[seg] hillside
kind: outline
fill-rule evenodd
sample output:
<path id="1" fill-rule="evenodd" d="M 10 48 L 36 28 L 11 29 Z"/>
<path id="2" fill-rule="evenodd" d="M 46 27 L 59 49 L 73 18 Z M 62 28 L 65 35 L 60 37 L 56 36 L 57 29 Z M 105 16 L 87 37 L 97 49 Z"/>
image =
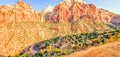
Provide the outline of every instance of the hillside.
<path id="1" fill-rule="evenodd" d="M 67 57 L 120 57 L 120 42 L 113 42 L 115 43 L 111 43 L 97 47 L 94 47 L 89 49 L 85 51 L 76 52 L 70 55 L 66 56 Z"/>
<path id="2" fill-rule="evenodd" d="M 53 56 L 57 57 L 71 54 L 77 51 L 85 51 L 93 47 L 95 47 L 105 44 L 112 42 L 119 41 L 120 39 L 120 31 L 118 30 L 114 31 L 110 31 L 101 33 L 94 32 L 92 33 L 88 33 L 73 35 L 68 35 L 64 36 L 56 37 L 55 38 L 40 42 L 37 43 L 24 49 L 21 53 L 15 56 L 12 57 L 19 57 L 21 56 L 28 57 L 26 56 L 30 57 L 34 56 L 36 57 L 40 57 L 38 56 L 43 57 L 55 57 Z M 93 55 L 91 54 L 93 57 L 94 55 L 93 53 Z M 94 52 L 95 51 L 92 51 L 90 52 Z M 88 55 L 87 55 L 85 56 L 90 56 Z M 97 51 L 96 52 L 100 52 L 98 51 Z M 104 54 L 103 56 L 105 56 Z"/>

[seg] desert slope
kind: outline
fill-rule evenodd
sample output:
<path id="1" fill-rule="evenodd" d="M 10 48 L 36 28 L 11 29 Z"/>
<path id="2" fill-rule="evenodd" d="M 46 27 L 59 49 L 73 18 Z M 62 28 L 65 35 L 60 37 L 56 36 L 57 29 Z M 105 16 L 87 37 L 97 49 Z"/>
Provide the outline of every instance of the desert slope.
<path id="1" fill-rule="evenodd" d="M 76 52 L 70 55 L 66 56 L 67 57 L 120 57 L 120 42 L 113 42 L 115 43 L 111 43 L 97 47 L 94 47 L 89 49 L 85 51 L 82 51 Z"/>

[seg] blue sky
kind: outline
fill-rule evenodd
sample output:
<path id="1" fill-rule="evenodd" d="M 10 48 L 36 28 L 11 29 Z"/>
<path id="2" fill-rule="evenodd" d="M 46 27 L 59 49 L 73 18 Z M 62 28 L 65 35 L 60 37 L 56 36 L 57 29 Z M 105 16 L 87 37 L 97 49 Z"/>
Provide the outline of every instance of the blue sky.
<path id="1" fill-rule="evenodd" d="M 91 3 L 95 4 L 98 8 L 102 8 L 110 11 L 115 13 L 120 14 L 120 0 L 111 0 L 113 1 L 109 0 L 86 0 L 87 5 L 88 4 Z M 39 12 L 43 10 L 47 5 L 51 5 L 54 6 L 58 4 L 58 2 L 59 4 L 61 0 L 22 0 L 25 2 L 31 5 L 33 9 L 40 11 Z M 8 4 L 11 5 L 15 4 L 18 0 L 0 0 L 0 5 L 4 5 Z"/>

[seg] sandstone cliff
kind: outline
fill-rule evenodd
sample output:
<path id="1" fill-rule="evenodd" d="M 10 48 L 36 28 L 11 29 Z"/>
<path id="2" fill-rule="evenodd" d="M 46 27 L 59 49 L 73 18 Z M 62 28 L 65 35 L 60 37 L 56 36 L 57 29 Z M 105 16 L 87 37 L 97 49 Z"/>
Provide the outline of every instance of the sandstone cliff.
<path id="1" fill-rule="evenodd" d="M 1 12 L 0 17 L 0 22 L 4 22 L 15 21 L 19 22 L 24 21 L 33 21 L 34 19 L 34 21 L 39 19 L 39 17 L 38 12 L 32 9 L 30 5 L 25 3 L 22 1 L 18 1 L 17 4 L 16 4 L 13 6 L 0 6 L 0 14 Z M 32 18 L 32 19 L 31 20 L 31 18 Z"/>
<path id="2" fill-rule="evenodd" d="M 74 22 L 79 19 L 85 17 L 85 16 L 89 19 L 95 20 L 97 22 L 102 22 L 109 23 L 110 21 L 116 14 L 114 14 L 105 10 L 100 9 L 95 6 L 96 5 L 90 4 L 85 4 L 81 2 L 76 2 L 76 0 L 73 2 L 72 3 L 70 6 L 67 2 L 71 2 L 71 0 L 67 1 L 68 0 L 64 0 L 66 1 L 59 4 L 56 6 L 55 7 L 52 13 L 51 11 L 49 14 L 46 14 L 46 21 L 51 22 Z"/>

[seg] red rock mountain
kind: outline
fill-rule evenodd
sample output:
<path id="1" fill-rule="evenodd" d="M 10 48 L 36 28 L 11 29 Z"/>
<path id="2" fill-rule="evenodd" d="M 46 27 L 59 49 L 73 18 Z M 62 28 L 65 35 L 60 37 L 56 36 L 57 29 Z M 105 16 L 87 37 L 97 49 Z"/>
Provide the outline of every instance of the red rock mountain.
<path id="1" fill-rule="evenodd" d="M 61 22 L 74 22 L 79 19 L 82 18 L 86 18 L 94 20 L 99 22 L 101 21 L 107 23 L 109 23 L 112 18 L 116 16 L 116 14 L 109 12 L 110 11 L 100 9 L 95 6 L 96 5 L 90 4 L 85 4 L 85 1 L 83 0 L 64 0 L 59 4 L 54 7 L 49 6 L 46 8 L 40 13 L 32 9 L 30 5 L 25 3 L 24 2 L 19 0 L 18 3 L 13 6 L 0 6 L 0 23 L 2 23 L 2 24 L 6 22 L 13 21 L 19 21 L 17 22 L 24 21 L 43 21 L 56 23 Z"/>
<path id="2" fill-rule="evenodd" d="M 9 56 L 7 55 L 12 55 L 16 53 L 24 48 L 26 47 L 24 46 L 28 45 L 27 43 L 28 41 L 30 41 L 29 44 L 32 43 L 36 43 L 35 37 L 34 39 L 31 38 L 29 39 L 33 39 L 31 41 L 29 40 L 28 39 L 27 34 L 25 37 L 25 32 L 26 33 L 25 31 L 31 30 L 31 31 L 32 36 L 28 35 L 31 37 L 35 36 L 35 30 L 32 30 L 33 29 L 35 28 L 31 26 L 34 26 L 29 24 L 33 24 L 29 22 L 35 21 L 35 22 L 40 20 L 40 17 L 38 12 L 32 9 L 30 5 L 25 3 L 22 1 L 18 1 L 17 4 L 16 4 L 12 6 L 7 5 L 1 6 L 0 7 L 0 55 Z M 27 24 L 24 23 L 27 22 Z M 23 35 L 24 35 L 24 36 L 20 36 Z M 22 49 L 20 48 L 23 47 Z M 24 42 L 25 42 L 26 42 L 25 44 Z M 24 44 L 23 46 L 23 42 Z M 28 26 L 25 26 L 26 25 Z"/>
<path id="3" fill-rule="evenodd" d="M 22 1 L 18 1 L 17 4 L 16 4 L 13 6 L 0 6 L 0 23 L 12 21 L 19 21 L 17 22 L 24 21 L 34 21 L 32 20 L 36 21 L 34 20 L 39 19 L 39 15 L 37 11 L 33 10 L 30 5 L 25 3 Z M 31 18 L 32 18 L 32 19 L 31 20 Z"/>
<path id="4" fill-rule="evenodd" d="M 93 4 L 86 4 L 82 2 L 78 2 L 77 0 L 70 0 L 66 1 L 68 0 L 62 0 L 64 1 L 56 6 L 55 7 L 53 11 L 46 14 L 45 18 L 47 22 L 73 22 L 77 20 L 82 18 L 86 18 L 94 20 L 99 22 L 102 21 L 106 23 L 110 22 L 110 20 L 117 14 L 114 14 L 105 10 L 100 9 L 98 8 Z M 67 3 L 70 2 L 71 2 L 71 4 Z"/>

